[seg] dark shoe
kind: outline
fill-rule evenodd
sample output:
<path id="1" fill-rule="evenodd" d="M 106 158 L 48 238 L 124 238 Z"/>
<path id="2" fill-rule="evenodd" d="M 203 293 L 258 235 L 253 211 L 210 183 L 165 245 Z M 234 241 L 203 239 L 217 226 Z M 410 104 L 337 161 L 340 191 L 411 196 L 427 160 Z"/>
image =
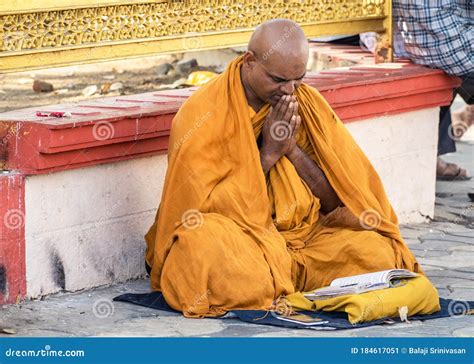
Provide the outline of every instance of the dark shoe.
<path id="1" fill-rule="evenodd" d="M 444 161 L 438 157 L 437 162 L 436 176 L 437 180 L 442 181 L 463 181 L 470 180 L 471 178 L 466 170 L 453 163 L 448 163 Z"/>

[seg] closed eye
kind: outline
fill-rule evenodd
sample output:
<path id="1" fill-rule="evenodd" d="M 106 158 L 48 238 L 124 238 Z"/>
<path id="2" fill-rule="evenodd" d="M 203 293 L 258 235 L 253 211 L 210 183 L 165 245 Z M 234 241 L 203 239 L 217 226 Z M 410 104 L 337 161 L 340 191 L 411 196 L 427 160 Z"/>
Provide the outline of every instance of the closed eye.
<path id="1" fill-rule="evenodd" d="M 273 76 L 271 77 L 274 82 L 279 83 L 287 82 L 287 80 L 277 77 Z"/>
<path id="2" fill-rule="evenodd" d="M 279 83 L 289 82 L 289 80 L 283 79 L 275 76 L 271 76 L 271 78 L 274 82 Z M 305 74 L 303 75 L 299 78 L 298 78 L 293 81 L 299 81 L 303 79 L 305 75 Z"/>

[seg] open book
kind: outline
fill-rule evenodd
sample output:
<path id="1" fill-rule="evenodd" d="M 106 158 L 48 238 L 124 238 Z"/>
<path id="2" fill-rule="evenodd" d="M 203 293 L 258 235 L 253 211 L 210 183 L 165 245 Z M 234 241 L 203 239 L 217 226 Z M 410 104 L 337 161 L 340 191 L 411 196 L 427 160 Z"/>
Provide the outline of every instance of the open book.
<path id="1" fill-rule="evenodd" d="M 417 277 L 419 274 L 403 269 L 392 269 L 388 270 L 364 274 L 346 277 L 338 278 L 331 282 L 330 286 L 321 288 L 304 294 L 307 299 L 312 300 L 324 299 L 342 295 L 363 293 L 364 292 L 396 286 L 397 281 L 401 279 Z"/>

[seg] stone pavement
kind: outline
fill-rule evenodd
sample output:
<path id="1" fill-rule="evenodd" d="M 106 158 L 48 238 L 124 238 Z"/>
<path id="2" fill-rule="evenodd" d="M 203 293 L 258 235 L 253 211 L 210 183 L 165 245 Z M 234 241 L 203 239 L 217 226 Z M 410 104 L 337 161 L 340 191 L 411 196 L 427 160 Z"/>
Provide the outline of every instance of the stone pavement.
<path id="1" fill-rule="evenodd" d="M 8 336 L 158 336 L 261 337 L 292 337 L 301 336 L 350 337 L 467 336 L 474 336 L 474 316 L 462 316 L 433 320 L 422 322 L 418 321 L 350 330 L 330 331 L 297 330 L 248 324 L 232 318 L 218 319 L 187 319 L 180 315 L 155 310 L 119 302 L 111 302 L 112 297 L 127 292 L 147 292 L 149 287 L 147 278 L 92 290 L 75 293 L 61 293 L 47 297 L 42 300 L 22 302 L 16 305 L 4 306 L 0 308 L 0 337 L 7 336 L 1 334 L 2 328 L 12 328 L 16 333 Z M 430 223 L 402 226 L 402 233 L 407 243 L 419 260 L 426 273 L 436 286 L 441 297 L 463 300 L 474 300 L 474 222 L 473 205 L 467 197 L 467 192 L 474 192 L 472 180 L 464 182 L 437 182 L 436 216 Z M 473 145 L 459 144 L 457 153 L 447 156 L 446 160 L 458 163 L 474 173 Z"/>

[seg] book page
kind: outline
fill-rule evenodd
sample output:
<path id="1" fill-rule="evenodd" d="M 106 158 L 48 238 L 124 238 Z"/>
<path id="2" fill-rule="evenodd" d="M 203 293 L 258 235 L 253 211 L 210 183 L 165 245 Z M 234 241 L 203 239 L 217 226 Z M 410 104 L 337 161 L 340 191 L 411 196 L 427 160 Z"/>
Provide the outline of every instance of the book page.
<path id="1" fill-rule="evenodd" d="M 350 294 L 357 294 L 380 289 L 389 288 L 392 284 L 389 282 L 402 278 L 409 278 L 418 276 L 418 274 L 404 269 L 392 269 L 383 271 L 364 274 L 339 278 L 332 281 L 330 286 L 319 288 L 310 292 L 305 293 L 305 297 L 310 300 L 326 299 L 327 298 Z"/>
<path id="2" fill-rule="evenodd" d="M 330 285 L 332 287 L 340 287 L 352 285 L 369 285 L 383 283 L 387 283 L 387 279 L 388 273 L 392 270 L 385 270 L 387 271 L 382 271 L 352 276 L 339 278 L 332 281 Z"/>

